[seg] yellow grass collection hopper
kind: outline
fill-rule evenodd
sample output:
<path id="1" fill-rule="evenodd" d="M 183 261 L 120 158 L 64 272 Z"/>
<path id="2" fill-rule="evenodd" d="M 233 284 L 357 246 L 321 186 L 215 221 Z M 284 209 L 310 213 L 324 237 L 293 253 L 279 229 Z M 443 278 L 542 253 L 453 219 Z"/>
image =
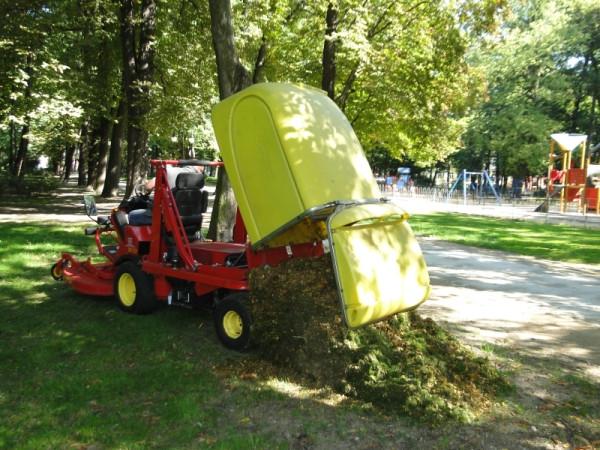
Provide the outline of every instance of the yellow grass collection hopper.
<path id="1" fill-rule="evenodd" d="M 361 146 L 348 120 L 335 104 L 319 90 L 290 84 L 266 83 L 252 86 L 217 104 L 213 111 L 213 123 L 217 139 L 251 244 L 257 249 L 313 242 L 329 246 L 344 317 L 347 325 L 354 328 L 415 308 L 427 298 L 430 289 L 428 272 L 419 246 L 407 221 L 408 216 L 401 208 L 383 199 Z"/>

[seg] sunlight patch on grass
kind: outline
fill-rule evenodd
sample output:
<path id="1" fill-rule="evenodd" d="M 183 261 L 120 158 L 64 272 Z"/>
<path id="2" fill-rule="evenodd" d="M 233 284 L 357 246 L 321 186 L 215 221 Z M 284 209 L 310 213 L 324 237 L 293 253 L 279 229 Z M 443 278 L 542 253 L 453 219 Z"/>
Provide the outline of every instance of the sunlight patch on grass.
<path id="1" fill-rule="evenodd" d="M 531 222 L 446 213 L 438 213 L 429 215 L 416 215 L 411 218 L 411 226 L 418 235 L 430 236 L 447 241 L 484 248 L 506 251 L 551 260 L 600 264 L 600 230 L 592 230 L 561 225 L 542 224 Z"/>
<path id="2" fill-rule="evenodd" d="M 325 405 L 332 406 L 336 406 L 348 399 L 344 396 L 324 389 L 312 389 L 292 382 L 288 380 L 284 380 L 275 378 L 271 378 L 264 383 L 265 386 L 277 392 L 286 396 L 301 400 L 311 399 L 319 402 Z"/>

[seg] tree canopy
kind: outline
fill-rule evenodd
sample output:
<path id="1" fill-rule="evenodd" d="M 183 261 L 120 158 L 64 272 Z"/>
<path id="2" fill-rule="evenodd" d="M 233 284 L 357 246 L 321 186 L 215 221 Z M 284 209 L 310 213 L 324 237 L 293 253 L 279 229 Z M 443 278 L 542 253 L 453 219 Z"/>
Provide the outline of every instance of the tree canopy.
<path id="1" fill-rule="evenodd" d="M 454 165 L 475 170 L 495 164 L 498 175 L 522 176 L 540 173 L 544 164 L 548 134 L 558 131 L 582 132 L 597 137 L 598 59 L 600 55 L 600 6 L 593 0 L 460 0 L 449 2 L 406 0 L 341 0 L 326 2 L 311 0 L 234 0 L 225 3 L 231 14 L 229 37 L 236 48 L 236 74 L 246 76 L 244 83 L 289 81 L 323 88 L 346 114 L 368 154 L 421 167 L 433 167 L 451 159 Z M 149 156 L 214 156 L 217 151 L 210 123 L 210 109 L 223 95 L 214 38 L 224 25 L 212 16 L 210 0 L 31 0 L 27 2 L 0 1 L 0 13 L 4 25 L 0 31 L 0 169 L 18 177 L 33 169 L 38 155 L 48 155 L 56 172 L 68 177 L 74 162 L 79 161 L 79 182 L 104 195 L 113 195 L 120 175 L 128 178 L 128 191 L 146 171 Z"/>
<path id="2" fill-rule="evenodd" d="M 504 23 L 500 34 L 480 43 L 471 53 L 471 63 L 482 72 L 486 84 L 485 97 L 474 111 L 464 138 L 464 148 L 456 156 L 457 163 L 468 169 L 480 169 L 494 163 L 498 174 L 521 177 L 542 174 L 547 164 L 549 134 L 557 132 L 583 133 L 589 135 L 589 142 L 596 142 L 598 134 L 597 111 L 599 83 L 598 60 L 600 53 L 600 3 L 590 0 L 564 1 L 560 0 L 513 1 L 510 15 Z"/>

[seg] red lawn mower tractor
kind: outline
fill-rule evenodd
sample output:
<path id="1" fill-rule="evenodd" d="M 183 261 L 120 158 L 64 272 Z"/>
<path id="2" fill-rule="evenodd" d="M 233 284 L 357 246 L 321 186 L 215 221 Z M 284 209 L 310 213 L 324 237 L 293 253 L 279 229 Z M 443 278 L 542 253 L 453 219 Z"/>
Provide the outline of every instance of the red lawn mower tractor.
<path id="1" fill-rule="evenodd" d="M 86 234 L 95 236 L 99 253 L 105 257 L 105 262 L 78 261 L 66 252 L 52 267 L 53 278 L 65 280 L 78 293 L 101 296 L 114 296 L 123 311 L 139 314 L 149 313 L 160 303 L 188 306 L 198 303 L 213 306 L 217 336 L 226 347 L 241 350 L 248 347 L 252 322 L 247 303 L 249 270 L 264 265 L 276 265 L 290 258 L 316 257 L 330 251 L 343 317 L 349 327 L 354 328 L 415 308 L 427 298 L 430 289 L 428 272 L 419 246 L 407 221 L 408 216 L 401 208 L 383 199 L 360 144 L 346 117 L 322 91 L 292 84 L 262 83 L 250 87 L 215 105 L 212 117 L 215 133 L 224 163 L 189 160 L 151 160 L 156 176 L 151 225 L 135 225 L 129 222 L 128 211 L 136 206 L 129 202 L 112 211 L 110 217 L 98 217 L 96 227 L 86 229 Z M 172 190 L 169 185 L 169 166 L 225 165 L 239 206 L 232 241 L 214 242 L 201 239 L 199 232 L 208 201 L 203 174 L 179 171 Z M 93 199 L 86 199 L 88 216 L 96 215 Z M 109 234 L 116 236 L 116 245 L 106 245 L 102 239 Z"/>
<path id="2" fill-rule="evenodd" d="M 98 252 L 108 260 L 102 263 L 93 263 L 89 260 L 79 261 L 67 252 L 52 266 L 51 273 L 55 279 L 64 281 L 81 294 L 100 296 L 114 296 L 123 311 L 136 314 L 148 314 L 162 303 L 184 306 L 203 304 L 213 307 L 217 335 L 223 344 L 231 349 L 242 350 L 249 345 L 251 320 L 247 305 L 248 271 L 255 267 L 266 264 L 275 265 L 289 258 L 291 254 L 300 258 L 323 255 L 323 247 L 314 243 L 302 244 L 272 249 L 253 250 L 246 238 L 246 230 L 238 212 L 233 242 L 212 242 L 201 239 L 202 213 L 206 212 L 209 191 L 204 190 L 204 173 L 181 173 L 177 176 L 174 189 L 170 189 L 167 180 L 167 166 L 221 166 L 222 163 L 193 160 L 152 160 L 151 164 L 156 170 L 155 194 L 152 209 L 152 223 L 148 225 L 129 225 L 127 212 L 132 208 L 131 203 L 143 206 L 144 196 L 138 195 L 111 212 L 110 217 L 98 216 L 95 220 L 99 225 L 85 229 L 85 234 L 95 236 Z M 86 212 L 90 217 L 96 216 L 96 207 L 92 196 L 85 196 L 84 201 Z M 116 237 L 117 244 L 103 244 L 108 234 Z"/>

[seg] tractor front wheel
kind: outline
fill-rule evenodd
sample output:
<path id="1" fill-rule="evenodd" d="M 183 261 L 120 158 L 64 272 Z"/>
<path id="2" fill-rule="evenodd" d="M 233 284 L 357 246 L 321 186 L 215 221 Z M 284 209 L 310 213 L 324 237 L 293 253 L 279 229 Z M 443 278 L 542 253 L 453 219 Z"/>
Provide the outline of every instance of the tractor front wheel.
<path id="1" fill-rule="evenodd" d="M 53 264 L 50 271 L 51 275 L 54 280 L 59 281 L 63 279 L 63 275 L 62 262 L 58 262 L 58 263 Z"/>
<path id="2" fill-rule="evenodd" d="M 240 351 L 246 350 L 250 345 L 251 329 L 251 316 L 247 306 L 248 302 L 248 295 L 245 293 L 236 293 L 227 296 L 217 303 L 214 310 L 214 317 L 216 332 L 219 339 L 225 347 L 235 350 Z"/>
<path id="3" fill-rule="evenodd" d="M 139 266 L 133 262 L 127 261 L 118 266 L 114 280 L 114 295 L 121 309 L 127 312 L 137 314 L 146 314 L 151 312 L 157 307 L 157 301 L 153 291 L 153 284 L 151 276 L 143 272 Z"/>

